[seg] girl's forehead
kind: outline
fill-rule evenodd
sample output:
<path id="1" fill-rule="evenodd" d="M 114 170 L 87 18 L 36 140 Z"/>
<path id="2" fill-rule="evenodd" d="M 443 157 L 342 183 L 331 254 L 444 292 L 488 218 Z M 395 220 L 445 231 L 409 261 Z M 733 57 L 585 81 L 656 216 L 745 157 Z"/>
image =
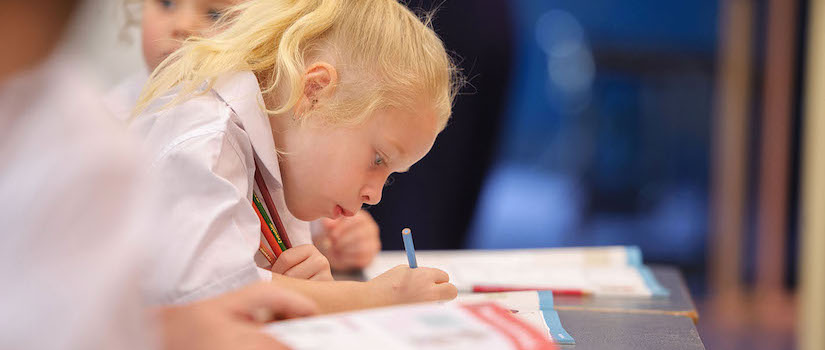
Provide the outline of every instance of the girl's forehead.
<path id="1" fill-rule="evenodd" d="M 435 122 L 434 113 L 428 111 L 432 109 L 420 108 L 410 110 L 402 109 L 386 109 L 377 111 L 370 119 L 375 123 L 377 128 L 390 129 L 403 132 L 407 129 L 411 132 L 418 131 L 424 131 L 431 128 L 430 127 Z"/>
<path id="2" fill-rule="evenodd" d="M 386 110 L 378 113 L 371 118 L 373 124 L 373 132 L 379 137 L 392 146 L 415 160 L 419 159 L 429 151 L 437 135 L 437 124 L 434 112 L 427 112 L 433 110 L 422 108 L 414 111 L 396 110 Z"/>

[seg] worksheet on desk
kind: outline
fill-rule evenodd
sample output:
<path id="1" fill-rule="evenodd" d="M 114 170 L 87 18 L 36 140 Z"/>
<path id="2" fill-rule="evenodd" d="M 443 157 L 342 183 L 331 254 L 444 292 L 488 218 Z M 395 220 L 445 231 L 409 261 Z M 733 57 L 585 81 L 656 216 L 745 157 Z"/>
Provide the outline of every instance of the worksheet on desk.
<path id="1" fill-rule="evenodd" d="M 425 303 L 420 304 L 329 315 L 276 322 L 265 327 L 264 331 L 272 335 L 280 342 L 295 350 L 335 349 L 340 350 L 383 350 L 387 349 L 414 350 L 556 350 L 556 346 L 542 335 L 542 331 L 511 315 L 508 311 L 492 303 L 452 304 Z"/>
<path id="2" fill-rule="evenodd" d="M 488 293 L 467 293 L 461 294 L 454 300 L 447 302 L 447 304 L 460 303 L 458 304 L 493 302 L 514 313 L 516 317 L 542 331 L 552 341 L 559 344 L 575 345 L 575 340 L 564 328 L 557 312 L 553 309 L 554 301 L 552 292 L 544 291 L 520 291 L 518 292 Z"/>
<path id="3" fill-rule="evenodd" d="M 522 250 L 444 251 L 420 251 L 416 253 L 419 266 L 435 267 L 446 271 L 450 276 L 450 281 L 463 292 L 469 292 L 479 286 L 536 289 L 571 290 L 599 296 L 613 296 L 646 297 L 667 295 L 667 291 L 659 285 L 648 268 L 641 264 L 641 254 L 637 247 L 617 247 L 531 249 Z M 364 272 L 367 278 L 372 278 L 397 265 L 406 263 L 404 252 L 382 252 Z"/>

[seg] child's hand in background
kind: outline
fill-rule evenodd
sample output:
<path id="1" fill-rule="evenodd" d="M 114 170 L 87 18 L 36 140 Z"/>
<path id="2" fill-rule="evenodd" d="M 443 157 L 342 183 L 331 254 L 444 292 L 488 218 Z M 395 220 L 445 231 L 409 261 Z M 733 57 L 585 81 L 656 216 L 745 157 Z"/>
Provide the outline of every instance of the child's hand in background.
<path id="1" fill-rule="evenodd" d="M 399 265 L 367 282 L 373 286 L 369 289 L 376 291 L 376 297 L 380 299 L 381 304 L 388 305 L 430 301 L 449 300 L 454 299 L 457 295 L 457 288 L 449 282 L 449 277 L 447 273 L 438 269 L 422 267 L 412 269 L 405 265 Z"/>
<path id="2" fill-rule="evenodd" d="M 296 278 L 312 280 L 331 281 L 333 280 L 330 269 L 330 264 L 326 257 L 312 244 L 306 244 L 290 248 L 283 252 L 276 260 L 272 266 L 271 271 L 274 273 Z"/>
<path id="3" fill-rule="evenodd" d="M 332 269 L 339 271 L 347 271 L 366 267 L 373 259 L 381 249 L 378 225 L 366 210 L 361 210 L 351 217 L 343 217 L 335 220 L 329 219 L 320 219 L 324 232 L 314 235 L 314 240 L 317 247 L 328 259 Z"/>

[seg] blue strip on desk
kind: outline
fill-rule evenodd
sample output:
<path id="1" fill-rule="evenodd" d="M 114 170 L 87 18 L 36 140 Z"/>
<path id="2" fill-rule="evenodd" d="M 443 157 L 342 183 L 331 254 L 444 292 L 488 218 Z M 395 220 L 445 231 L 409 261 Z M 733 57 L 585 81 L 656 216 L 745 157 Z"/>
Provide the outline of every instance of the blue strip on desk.
<path id="1" fill-rule="evenodd" d="M 563 327 L 561 324 L 558 313 L 554 310 L 541 310 L 542 314 L 546 324 L 553 339 L 555 343 L 562 344 L 566 344 L 568 345 L 575 344 L 575 341 Z"/>
<path id="2" fill-rule="evenodd" d="M 658 297 L 665 297 L 670 295 L 669 291 L 665 288 L 657 281 L 652 272 L 647 266 L 639 266 L 638 269 L 646 285 L 651 291 L 652 295 Z"/>
<path id="3" fill-rule="evenodd" d="M 553 295 L 552 291 L 538 291 L 539 307 L 540 310 L 554 310 L 554 304 Z"/>
<path id="4" fill-rule="evenodd" d="M 637 246 L 626 246 L 626 251 L 628 262 L 627 260 L 628 265 L 633 266 L 643 266 L 642 254 L 641 249 Z"/>

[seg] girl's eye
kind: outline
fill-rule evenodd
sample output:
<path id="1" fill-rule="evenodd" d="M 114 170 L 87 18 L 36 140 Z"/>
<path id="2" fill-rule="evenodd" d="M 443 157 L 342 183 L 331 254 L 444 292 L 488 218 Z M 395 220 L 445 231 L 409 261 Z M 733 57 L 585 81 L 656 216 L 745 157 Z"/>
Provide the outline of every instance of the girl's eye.
<path id="1" fill-rule="evenodd" d="M 374 165 L 376 165 L 376 166 L 384 164 L 384 160 L 382 156 L 379 154 L 377 153 L 375 154 Z"/>
<path id="2" fill-rule="evenodd" d="M 221 11 L 214 9 L 210 9 L 207 15 L 211 21 L 216 21 L 221 17 L 222 13 Z"/>
<path id="3" fill-rule="evenodd" d="M 171 0 L 160 0 L 159 2 L 162 7 L 166 9 L 169 9 L 173 7 L 174 5 L 173 1 Z"/>

